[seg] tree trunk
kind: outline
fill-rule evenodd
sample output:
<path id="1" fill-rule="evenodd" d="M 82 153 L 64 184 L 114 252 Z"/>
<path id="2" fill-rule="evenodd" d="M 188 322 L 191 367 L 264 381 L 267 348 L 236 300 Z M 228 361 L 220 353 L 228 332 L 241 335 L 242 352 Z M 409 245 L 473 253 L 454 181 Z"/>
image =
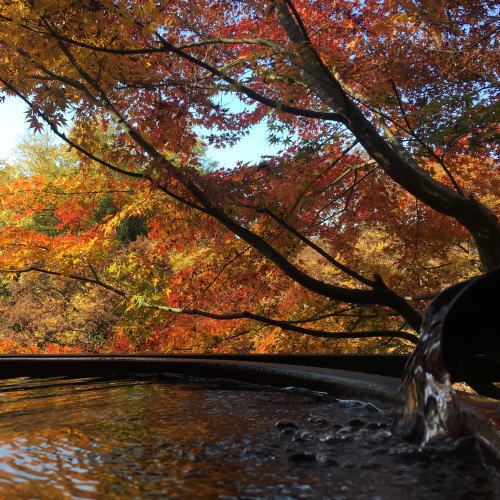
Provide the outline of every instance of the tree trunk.
<path id="1" fill-rule="evenodd" d="M 320 99 L 343 118 L 341 122 L 345 124 L 359 142 L 391 179 L 423 203 L 443 214 L 454 218 L 468 230 L 474 239 L 484 271 L 491 270 L 500 267 L 500 226 L 494 214 L 486 207 L 471 197 L 466 197 L 432 178 L 415 160 L 404 147 L 384 138 L 349 97 L 336 77 L 324 64 L 310 41 L 302 23 L 287 0 L 276 0 L 275 5 L 278 16 L 290 38 L 296 45 L 296 49 L 291 57 L 311 89 Z"/>

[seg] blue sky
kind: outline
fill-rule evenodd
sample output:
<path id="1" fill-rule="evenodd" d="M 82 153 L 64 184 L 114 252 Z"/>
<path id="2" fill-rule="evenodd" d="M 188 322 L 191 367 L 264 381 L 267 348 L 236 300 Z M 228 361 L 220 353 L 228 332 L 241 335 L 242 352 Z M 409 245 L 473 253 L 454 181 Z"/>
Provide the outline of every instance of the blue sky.
<path id="1" fill-rule="evenodd" d="M 267 135 L 266 127 L 263 123 L 252 127 L 250 134 L 240 139 L 237 144 L 230 148 L 216 150 L 212 148 L 208 148 L 207 153 L 208 158 L 215 160 L 224 168 L 230 168 L 235 166 L 239 160 L 245 163 L 259 162 L 263 157 L 275 154 L 281 148 L 269 144 L 266 139 Z"/>
<path id="2" fill-rule="evenodd" d="M 8 98 L 2 103 L 0 103 L 0 159 L 6 158 L 11 154 L 15 147 L 17 142 L 27 133 L 27 125 L 25 121 L 25 109 L 18 99 Z"/>
<path id="3" fill-rule="evenodd" d="M 238 161 L 251 162 L 253 161 L 258 162 L 262 156 L 271 155 L 277 151 L 278 147 L 269 145 L 266 140 L 266 132 L 264 124 L 254 127 L 251 133 L 240 140 L 235 146 L 221 150 L 209 149 L 208 154 L 209 158 L 219 162 L 222 167 L 229 168 L 235 166 Z M 8 98 L 2 103 L 0 103 L 0 159 L 6 159 L 13 154 L 17 143 L 28 133 L 28 127 L 25 120 L 25 108 L 23 104 L 19 99 L 12 98 Z"/>

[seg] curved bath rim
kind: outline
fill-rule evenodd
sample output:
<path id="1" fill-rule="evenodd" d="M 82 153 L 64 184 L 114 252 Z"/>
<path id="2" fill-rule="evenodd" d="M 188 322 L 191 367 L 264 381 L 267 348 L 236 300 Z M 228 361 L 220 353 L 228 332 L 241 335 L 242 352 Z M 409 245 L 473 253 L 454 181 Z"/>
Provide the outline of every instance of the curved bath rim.
<path id="1" fill-rule="evenodd" d="M 284 363 L 286 358 L 275 358 L 273 362 L 264 362 L 262 356 L 247 355 L 238 360 L 238 355 L 217 356 L 122 355 L 0 355 L 0 378 L 35 377 L 35 378 L 54 377 L 84 378 L 89 377 L 114 378 L 132 378 L 144 375 L 158 376 L 171 373 L 203 378 L 221 378 L 282 388 L 290 386 L 324 392 L 337 396 L 353 396 L 380 399 L 397 404 L 399 397 L 400 380 L 398 377 L 313 365 L 314 357 L 300 356 L 290 358 L 295 364 Z M 458 394 L 459 405 L 468 432 L 481 442 L 500 460 L 500 405 L 498 401 L 483 397 Z M 377 363 L 381 366 L 388 361 L 385 356 L 381 356 Z M 321 366 L 327 356 L 320 356 L 317 361 Z M 304 365 L 298 364 L 300 357 L 309 364 Z M 333 361 L 337 356 L 328 356 Z M 401 363 L 405 360 L 401 359 L 396 363 Z"/>
<path id="2" fill-rule="evenodd" d="M 157 375 L 172 373 L 201 378 L 222 378 L 277 387 L 295 386 L 336 395 L 364 395 L 388 401 L 396 401 L 399 384 L 399 378 L 352 370 L 326 368 L 323 366 L 294 364 L 264 361 L 260 355 L 255 361 L 244 358 L 225 356 L 198 356 L 130 355 L 1 355 L 0 360 L 0 378 L 31 377 L 99 377 L 106 378 L 131 377 L 148 374 Z M 304 361 L 308 356 L 300 356 Z"/>

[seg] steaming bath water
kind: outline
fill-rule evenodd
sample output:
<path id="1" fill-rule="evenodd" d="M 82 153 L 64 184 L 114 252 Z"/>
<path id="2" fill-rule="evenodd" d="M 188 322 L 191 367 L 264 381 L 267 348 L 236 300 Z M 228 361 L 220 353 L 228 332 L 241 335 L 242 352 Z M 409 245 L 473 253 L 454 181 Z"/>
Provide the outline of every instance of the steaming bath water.
<path id="1" fill-rule="evenodd" d="M 13 379 L 0 382 L 0 498 L 33 499 L 260 499 L 391 499 L 496 498 L 496 470 L 483 462 L 483 453 L 471 438 L 447 439 L 431 444 L 422 451 L 391 433 L 392 409 L 376 401 L 364 402 L 295 389 L 280 390 L 220 381 L 193 380 L 171 376 L 159 379 L 108 380 L 94 379 Z"/>

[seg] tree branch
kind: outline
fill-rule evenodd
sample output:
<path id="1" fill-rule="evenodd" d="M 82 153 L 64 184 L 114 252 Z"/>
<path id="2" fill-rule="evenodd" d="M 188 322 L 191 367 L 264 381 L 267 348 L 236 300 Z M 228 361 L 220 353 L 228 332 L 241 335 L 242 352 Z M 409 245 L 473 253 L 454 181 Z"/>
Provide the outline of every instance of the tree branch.
<path id="1" fill-rule="evenodd" d="M 60 272 L 47 269 L 35 266 L 30 266 L 25 268 L 17 269 L 0 269 L 0 273 L 17 274 L 21 274 L 33 272 L 36 272 L 75 280 L 96 285 L 114 293 L 123 297 L 126 297 L 126 293 L 102 281 L 95 276 L 94 278 L 89 278 L 84 276 L 73 274 L 67 274 Z"/>
<path id="2" fill-rule="evenodd" d="M 444 162 L 443 159 L 438 156 L 431 147 L 427 145 L 423 139 L 415 131 L 409 122 L 400 94 L 395 82 L 391 78 L 391 85 L 395 94 L 396 98 L 398 102 L 398 106 L 400 110 L 410 135 L 412 137 L 421 145 L 422 145 L 425 149 L 437 162 L 441 167 L 450 180 L 450 181 L 456 190 L 460 195 L 465 196 L 464 192 Z"/>
<path id="3" fill-rule="evenodd" d="M 294 115 L 325 120 L 329 120 L 344 123 L 344 117 L 338 113 L 322 112 L 294 107 L 269 98 L 240 83 L 233 78 L 226 75 L 225 73 L 211 65 L 193 56 L 173 45 L 165 39 L 157 32 L 156 35 L 164 45 L 165 49 L 176 54 L 182 58 L 210 72 L 232 86 L 236 91 L 245 95 L 249 98 L 262 104 L 270 108 Z"/>
<path id="4" fill-rule="evenodd" d="M 95 96 L 84 86 L 84 93 L 92 103 L 105 109 L 130 138 L 152 158 L 152 163 L 158 167 L 158 175 L 163 168 L 168 177 L 177 180 L 194 198 L 198 203 L 193 202 L 172 193 L 165 184 L 157 181 L 152 176 L 133 172 L 127 172 L 119 169 L 120 173 L 142 178 L 146 178 L 166 193 L 173 195 L 177 199 L 215 218 L 235 234 L 240 237 L 276 265 L 282 272 L 307 289 L 324 296 L 341 301 L 369 305 L 383 305 L 394 308 L 404 316 L 406 320 L 414 329 L 418 330 L 421 319 L 419 314 L 402 299 L 380 282 L 371 289 L 356 289 L 337 286 L 317 279 L 299 269 L 262 237 L 252 231 L 227 214 L 219 205 L 217 200 L 212 200 L 199 174 L 192 169 L 178 167 L 166 158 L 130 124 L 113 104 L 96 79 L 80 66 L 74 56 L 64 42 L 58 38 L 58 34 L 46 23 L 46 27 L 52 33 L 62 52 L 73 67 L 94 92 Z M 158 34 L 156 34 L 166 49 L 191 62 L 205 68 L 230 83 L 239 84 L 218 70 L 175 47 Z M 75 144 L 74 146 L 88 156 L 116 171 L 116 166 L 107 164 Z M 46 116 L 43 116 L 57 134 L 72 145 L 69 141 Z M 259 96 L 251 92 L 247 95 L 258 100 Z"/>
<path id="5" fill-rule="evenodd" d="M 268 46 L 282 50 L 280 46 L 270 41 L 258 39 L 230 39 L 220 38 L 183 45 L 175 46 L 169 42 L 157 32 L 156 35 L 161 44 L 161 47 L 150 47 L 134 49 L 114 49 L 107 47 L 101 47 L 75 40 L 60 34 L 51 27 L 47 26 L 48 31 L 37 30 L 37 32 L 45 36 L 55 38 L 61 42 L 98 52 L 101 52 L 118 55 L 145 55 L 149 54 L 171 52 L 219 77 L 236 90 L 244 94 L 248 97 L 270 108 L 294 115 L 325 120 L 342 121 L 342 116 L 335 113 L 322 112 L 294 107 L 266 97 L 250 88 L 240 83 L 220 70 L 209 64 L 185 52 L 184 48 L 194 47 L 198 45 L 221 43 L 227 44 L 234 43 L 257 44 Z M 26 29 L 34 30 L 32 28 L 26 27 Z"/>
<path id="6" fill-rule="evenodd" d="M 267 215 L 271 218 L 287 231 L 314 250 L 328 262 L 341 271 L 367 286 L 374 286 L 375 282 L 364 277 L 350 268 L 344 265 L 329 254 L 318 245 L 291 226 L 281 217 L 280 217 L 270 210 L 266 208 L 255 207 L 255 210 L 259 213 L 263 213 Z"/>
<path id="7" fill-rule="evenodd" d="M 96 80 L 82 68 L 78 65 L 74 57 L 67 47 L 59 40 L 59 44 L 66 57 L 83 78 L 97 93 L 101 101 L 100 105 L 109 112 L 115 121 L 160 167 L 164 167 L 169 175 L 181 183 L 201 204 L 204 212 L 218 220 L 230 230 L 259 251 L 287 275 L 303 286 L 321 295 L 347 302 L 352 302 L 372 305 L 377 304 L 401 307 L 404 300 L 385 287 L 378 287 L 377 291 L 346 288 L 333 285 L 314 278 L 298 268 L 260 236 L 242 225 L 224 212 L 222 208 L 210 199 L 205 190 L 196 182 L 201 180 L 193 173 L 176 167 L 160 153 L 132 126 L 125 119 L 113 105 Z M 403 308 L 405 318 L 414 329 L 418 330 L 421 318 L 417 312 L 405 304 Z M 176 53 L 183 53 L 178 50 L 157 34 L 162 41 Z M 183 55 L 189 59 L 192 56 Z"/>
<path id="8" fill-rule="evenodd" d="M 294 265 L 283 255 L 257 234 L 245 227 L 229 216 L 219 207 L 212 203 L 203 189 L 187 176 L 183 169 L 179 169 L 164 157 L 130 125 L 114 107 L 96 81 L 86 72 L 79 68 L 71 53 L 64 47 L 60 47 L 82 76 L 98 93 L 103 101 L 102 105 L 109 111 L 114 119 L 132 139 L 136 143 L 173 177 L 181 183 L 202 205 L 196 204 L 174 193 L 165 186 L 155 181 L 151 177 L 141 173 L 123 171 L 88 152 L 70 140 L 43 114 L 40 114 L 58 136 L 90 158 L 111 169 L 130 176 L 148 179 L 164 192 L 181 202 L 212 216 L 274 263 L 279 269 L 298 283 L 312 291 L 327 297 L 346 302 L 371 305 L 379 304 L 391 307 L 397 306 L 397 311 L 402 313 L 410 325 L 418 331 L 421 319 L 420 314 L 412 308 L 400 297 L 386 287 L 368 290 L 341 287 L 321 281 L 307 274 Z M 9 88 L 31 105 L 30 101 L 26 98 L 12 86 L 7 84 Z"/>
<path id="9" fill-rule="evenodd" d="M 192 309 L 175 307 L 152 304 L 146 301 L 139 300 L 136 305 L 140 306 L 177 314 L 191 315 L 195 315 L 213 319 L 225 321 L 239 319 L 248 319 L 257 321 L 272 326 L 278 327 L 285 330 L 308 335 L 320 338 L 339 339 L 365 338 L 380 337 L 400 338 L 416 344 L 418 340 L 418 336 L 407 332 L 395 330 L 377 330 L 365 332 L 332 332 L 328 331 L 311 329 L 295 325 L 287 321 L 273 319 L 246 311 L 237 313 L 218 314 L 198 309 Z"/>
<path id="10" fill-rule="evenodd" d="M 348 96 L 335 76 L 326 66 L 304 30 L 304 24 L 298 17 L 297 10 L 291 10 L 292 0 L 274 0 L 274 5 L 279 19 L 296 49 L 290 57 L 292 63 L 297 64 L 301 69 L 303 77 L 313 92 L 328 106 L 343 117 L 342 121 L 365 149 L 377 162 L 390 178 L 422 202 L 440 213 L 454 218 L 464 226 L 472 235 L 477 245 L 482 263 L 486 269 L 494 269 L 500 265 L 500 227 L 496 216 L 483 205 L 470 197 L 465 197 L 433 178 L 423 170 L 404 147 L 384 139 L 374 126 Z"/>

